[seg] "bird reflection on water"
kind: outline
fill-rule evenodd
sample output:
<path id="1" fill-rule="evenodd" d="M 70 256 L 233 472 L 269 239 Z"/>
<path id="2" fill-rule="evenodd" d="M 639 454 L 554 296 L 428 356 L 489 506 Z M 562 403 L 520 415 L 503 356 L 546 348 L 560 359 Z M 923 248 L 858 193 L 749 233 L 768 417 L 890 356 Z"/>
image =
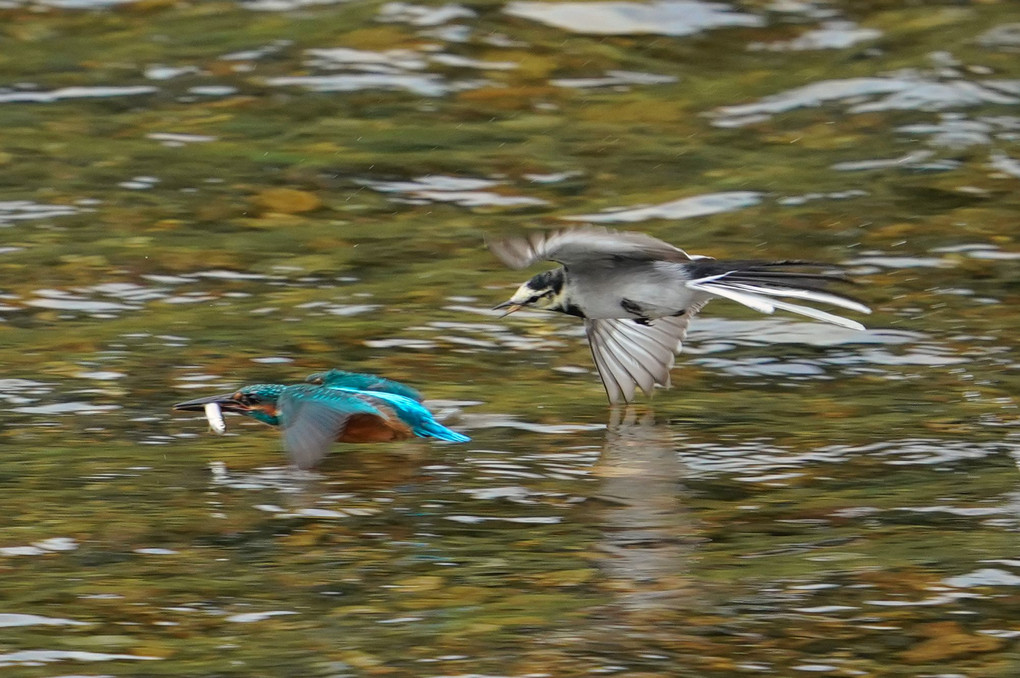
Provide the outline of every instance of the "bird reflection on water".
<path id="1" fill-rule="evenodd" d="M 620 594 L 617 602 L 625 609 L 635 610 L 674 605 L 673 599 L 689 595 L 688 562 L 697 545 L 697 529 L 685 508 L 682 482 L 684 471 L 675 448 L 675 437 L 666 423 L 656 423 L 654 411 L 646 407 L 613 408 L 607 429 L 602 456 L 594 472 L 604 479 L 597 498 L 606 503 L 603 523 L 605 530 L 600 549 L 605 555 L 599 563 L 608 581 L 607 586 Z"/>

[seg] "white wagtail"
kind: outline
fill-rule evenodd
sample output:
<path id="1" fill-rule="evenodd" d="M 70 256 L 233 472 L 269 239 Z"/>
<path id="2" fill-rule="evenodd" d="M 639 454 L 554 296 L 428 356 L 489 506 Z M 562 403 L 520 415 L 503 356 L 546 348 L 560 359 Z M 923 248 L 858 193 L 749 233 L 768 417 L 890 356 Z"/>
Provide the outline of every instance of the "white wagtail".
<path id="1" fill-rule="evenodd" d="M 726 298 L 767 314 L 779 309 L 860 331 L 864 326 L 852 320 L 785 300 L 792 299 L 820 302 L 868 314 L 871 309 L 853 298 L 826 290 L 829 283 L 851 281 L 817 263 L 797 261 L 717 260 L 707 256 L 693 255 L 649 235 L 591 227 L 585 227 L 488 242 L 489 249 L 509 267 L 520 270 L 540 260 L 558 261 L 563 267 L 539 273 L 519 287 L 509 300 L 494 307 L 511 313 L 525 307 L 564 313 L 583 318 L 593 357 L 611 403 L 630 402 L 637 386 L 649 395 L 656 385 L 670 387 L 670 372 L 692 316 L 714 297 Z"/>

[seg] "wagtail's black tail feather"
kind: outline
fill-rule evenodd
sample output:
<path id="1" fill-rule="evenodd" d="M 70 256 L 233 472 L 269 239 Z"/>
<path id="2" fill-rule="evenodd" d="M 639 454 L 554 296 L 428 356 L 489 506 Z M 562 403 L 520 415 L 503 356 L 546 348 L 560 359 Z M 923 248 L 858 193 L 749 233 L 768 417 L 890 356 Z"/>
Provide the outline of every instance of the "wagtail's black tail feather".
<path id="1" fill-rule="evenodd" d="M 864 326 L 855 321 L 810 307 L 781 300 L 787 298 L 827 304 L 864 313 L 870 313 L 870 309 L 859 300 L 844 294 L 832 291 L 827 287 L 832 283 L 852 282 L 843 275 L 829 272 L 812 273 L 800 270 L 783 270 L 787 267 L 805 267 L 824 268 L 831 271 L 833 267 L 817 263 L 792 260 L 771 262 L 746 260 L 705 260 L 696 262 L 690 271 L 695 278 L 687 283 L 688 287 L 732 300 L 765 313 L 772 313 L 777 308 L 845 327 L 864 330 Z"/>

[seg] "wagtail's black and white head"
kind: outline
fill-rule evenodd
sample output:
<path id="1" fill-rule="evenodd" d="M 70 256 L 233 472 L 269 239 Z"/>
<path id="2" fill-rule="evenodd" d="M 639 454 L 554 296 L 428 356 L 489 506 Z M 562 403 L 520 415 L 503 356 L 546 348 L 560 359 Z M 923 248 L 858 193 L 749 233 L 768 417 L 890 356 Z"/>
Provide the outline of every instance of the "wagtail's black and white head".
<path id="1" fill-rule="evenodd" d="M 787 300 L 792 299 L 828 304 L 867 314 L 871 310 L 858 300 L 826 289 L 832 283 L 852 282 L 832 267 L 800 261 L 719 260 L 689 253 L 645 234 L 585 227 L 488 242 L 489 249 L 507 266 L 520 270 L 540 260 L 558 261 L 563 267 L 540 273 L 521 285 L 509 300 L 495 307 L 511 313 L 524 307 L 559 312 L 583 318 L 594 359 L 611 403 L 631 400 L 637 386 L 649 395 L 656 385 L 670 387 L 670 372 L 691 318 L 712 298 L 726 298 L 767 314 L 779 309 L 853 329 L 864 330 L 860 322 Z"/>
<path id="2" fill-rule="evenodd" d="M 578 315 L 575 309 L 570 308 L 568 302 L 564 297 L 565 270 L 561 268 L 542 272 L 534 276 L 520 286 L 510 299 L 496 306 L 495 309 L 506 309 L 507 314 L 512 313 L 525 307 L 541 310 L 555 311 Z"/>

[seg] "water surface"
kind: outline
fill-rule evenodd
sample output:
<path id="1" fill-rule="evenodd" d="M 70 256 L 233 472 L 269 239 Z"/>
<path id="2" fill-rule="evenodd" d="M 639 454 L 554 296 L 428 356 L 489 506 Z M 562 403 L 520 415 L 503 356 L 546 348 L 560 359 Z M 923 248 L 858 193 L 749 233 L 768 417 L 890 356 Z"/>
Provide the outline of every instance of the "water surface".
<path id="1" fill-rule="evenodd" d="M 1011 2 L 518 2 L 432 3 L 269 0 L 201 2 L 8 0 L 0 3 L 0 332 L 4 364 L 1 480 L 8 509 L 1 530 L 0 668 L 15 676 L 796 676 L 1017 676 L 1020 492 L 1015 325 L 1020 181 L 1020 34 Z M 864 283 L 855 292 L 875 308 L 864 333 L 712 303 L 694 324 L 669 390 L 631 408 L 608 410 L 579 325 L 571 318 L 523 312 L 503 321 L 490 310 L 524 279 L 489 256 L 483 238 L 581 223 L 640 230 L 708 256 L 810 259 L 842 263 Z M 378 372 L 421 388 L 448 424 L 473 436 L 469 445 L 348 446 L 311 474 L 285 468 L 276 433 L 230 417 L 227 437 L 211 436 L 200 418 L 169 413 L 171 403 L 253 382 L 294 380 L 332 366 Z"/>

